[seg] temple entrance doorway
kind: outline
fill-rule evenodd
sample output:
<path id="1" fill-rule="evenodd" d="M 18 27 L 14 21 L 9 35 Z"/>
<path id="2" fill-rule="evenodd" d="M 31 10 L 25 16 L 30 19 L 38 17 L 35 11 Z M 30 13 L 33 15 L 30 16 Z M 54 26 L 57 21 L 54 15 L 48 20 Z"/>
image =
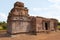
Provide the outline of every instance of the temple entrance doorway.
<path id="1" fill-rule="evenodd" d="M 48 24 L 49 23 L 45 22 L 45 30 L 48 30 Z"/>

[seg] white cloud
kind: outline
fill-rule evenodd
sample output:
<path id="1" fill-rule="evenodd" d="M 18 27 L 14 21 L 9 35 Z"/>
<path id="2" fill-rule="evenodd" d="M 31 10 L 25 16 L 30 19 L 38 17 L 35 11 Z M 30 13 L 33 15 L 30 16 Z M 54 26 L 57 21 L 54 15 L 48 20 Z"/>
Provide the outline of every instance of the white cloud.
<path id="1" fill-rule="evenodd" d="M 15 1 L 19 1 L 21 0 L 17 0 Z"/>
<path id="2" fill-rule="evenodd" d="M 60 7 L 55 5 L 51 5 L 50 7 L 46 8 L 33 8 L 33 12 L 37 13 L 33 15 L 38 15 L 44 17 L 51 18 L 55 18 L 59 20 L 60 21 L 59 17 L 60 19 Z"/>
<path id="3" fill-rule="evenodd" d="M 31 8 L 35 11 L 39 11 L 48 10 L 48 8 Z"/>
<path id="4" fill-rule="evenodd" d="M 51 13 L 55 15 L 53 17 L 59 20 L 60 23 L 60 0 L 47 0 L 55 4 L 51 5 L 50 5 L 49 9 L 50 7 L 52 11 Z"/>
<path id="5" fill-rule="evenodd" d="M 1 13 L 0 11 L 0 21 L 6 21 L 7 17 L 5 14 L 6 13 Z"/>
<path id="6" fill-rule="evenodd" d="M 50 7 L 60 9 L 60 6 L 57 4 L 53 4 L 55 5 L 51 5 Z"/>
<path id="7" fill-rule="evenodd" d="M 60 20 L 59 17 L 60 19 L 60 2 L 59 4 L 60 0 L 47 0 L 53 3 L 55 4 L 49 5 L 49 7 L 45 8 L 33 8 L 33 12 L 34 11 L 38 13 L 43 13 L 39 15 L 42 15 L 46 17 L 50 17 L 53 18 L 51 17 L 58 19 L 59 19 L 59 22 Z"/>
<path id="8" fill-rule="evenodd" d="M 60 0 L 47 0 L 50 2 L 55 3 L 52 5 L 49 6 L 51 7 L 60 9 Z"/>
<path id="9" fill-rule="evenodd" d="M 0 13 L 0 16 L 4 18 L 6 18 L 6 15 L 4 13 Z"/>
<path id="10" fill-rule="evenodd" d="M 60 0 L 47 0 L 51 2 L 56 3 L 60 2 Z"/>

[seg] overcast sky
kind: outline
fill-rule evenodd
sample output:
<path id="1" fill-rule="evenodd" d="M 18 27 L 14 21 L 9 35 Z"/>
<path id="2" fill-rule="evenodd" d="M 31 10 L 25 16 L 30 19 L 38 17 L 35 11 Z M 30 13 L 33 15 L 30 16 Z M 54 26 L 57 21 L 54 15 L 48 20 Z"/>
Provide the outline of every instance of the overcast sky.
<path id="1" fill-rule="evenodd" d="M 26 6 L 29 10 L 29 14 L 35 16 L 39 16 L 49 18 L 54 18 L 59 20 L 60 22 L 60 0 L 0 0 L 0 21 L 7 21 L 7 17 L 10 11 L 13 7 L 15 2 L 19 1 L 24 3 L 25 4 L 25 8 Z"/>

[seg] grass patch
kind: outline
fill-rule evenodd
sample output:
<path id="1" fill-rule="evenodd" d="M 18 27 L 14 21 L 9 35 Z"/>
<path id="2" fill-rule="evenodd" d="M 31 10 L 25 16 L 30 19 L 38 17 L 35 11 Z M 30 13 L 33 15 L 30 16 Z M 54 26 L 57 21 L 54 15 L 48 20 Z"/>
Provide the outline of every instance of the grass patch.
<path id="1" fill-rule="evenodd" d="M 0 26 L 0 30 L 3 30 L 3 28 L 4 27 Z"/>
<path id="2" fill-rule="evenodd" d="M 60 30 L 60 26 L 59 24 L 57 28 Z"/>
<path id="3" fill-rule="evenodd" d="M 1 26 L 0 25 L 0 30 L 6 30 L 8 28 Z"/>

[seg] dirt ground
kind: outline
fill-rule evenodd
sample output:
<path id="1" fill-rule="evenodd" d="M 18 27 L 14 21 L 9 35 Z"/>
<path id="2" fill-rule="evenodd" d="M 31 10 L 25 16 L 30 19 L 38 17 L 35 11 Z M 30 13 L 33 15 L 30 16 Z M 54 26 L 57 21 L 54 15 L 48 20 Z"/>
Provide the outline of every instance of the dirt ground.
<path id="1" fill-rule="evenodd" d="M 50 32 L 49 34 L 45 33 L 38 33 L 38 35 L 33 35 L 23 34 L 13 35 L 13 37 L 0 37 L 0 40 L 60 40 L 60 31 L 56 31 L 58 32 Z"/>

